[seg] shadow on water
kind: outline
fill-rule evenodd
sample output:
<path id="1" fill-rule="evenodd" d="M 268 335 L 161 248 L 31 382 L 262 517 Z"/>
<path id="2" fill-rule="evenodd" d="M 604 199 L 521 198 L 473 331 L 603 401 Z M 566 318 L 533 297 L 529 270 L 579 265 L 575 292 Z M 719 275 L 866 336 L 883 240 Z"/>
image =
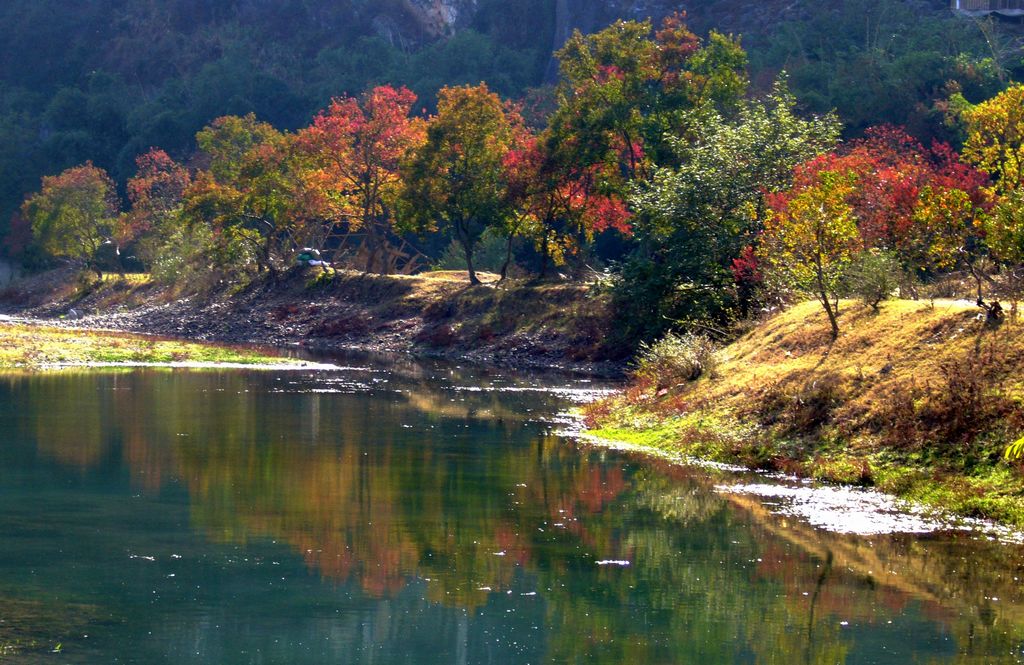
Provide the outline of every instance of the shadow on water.
<path id="1" fill-rule="evenodd" d="M 126 371 L 64 373 L 0 378 L 0 651 L 0 659 L 29 662 L 245 663 L 249 662 L 660 663 L 1013 663 L 1022 657 L 1021 549 L 962 534 L 851 536 L 827 532 L 773 513 L 754 497 L 719 493 L 705 472 L 579 446 L 558 436 L 558 413 L 602 386 L 549 377 L 518 377 L 407 360 L 386 365 L 353 360 L 348 369 L 334 373 Z"/>

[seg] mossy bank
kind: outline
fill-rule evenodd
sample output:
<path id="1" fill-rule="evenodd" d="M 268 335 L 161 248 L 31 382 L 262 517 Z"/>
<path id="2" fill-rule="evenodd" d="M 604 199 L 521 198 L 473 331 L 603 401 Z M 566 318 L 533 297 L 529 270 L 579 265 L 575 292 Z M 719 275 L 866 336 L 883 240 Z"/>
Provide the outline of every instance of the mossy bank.
<path id="1" fill-rule="evenodd" d="M 202 344 L 119 333 L 55 327 L 11 321 L 0 321 L 0 371 L 36 370 L 82 366 L 132 365 L 243 366 L 303 367 L 309 365 L 300 361 L 250 349 L 218 345 Z"/>
<path id="2" fill-rule="evenodd" d="M 824 314 L 816 303 L 805 303 L 768 319 L 718 353 L 715 370 L 693 381 L 661 381 L 656 377 L 637 378 L 623 393 L 589 406 L 584 410 L 590 434 L 700 458 L 831 481 L 873 486 L 896 495 L 964 515 L 986 517 L 1024 528 L 1024 465 L 1003 459 L 1005 447 L 1024 435 L 1024 323 L 1005 321 L 999 326 L 987 325 L 978 308 L 964 301 L 891 301 L 878 312 L 852 302 L 842 303 L 841 334 L 833 343 Z"/>

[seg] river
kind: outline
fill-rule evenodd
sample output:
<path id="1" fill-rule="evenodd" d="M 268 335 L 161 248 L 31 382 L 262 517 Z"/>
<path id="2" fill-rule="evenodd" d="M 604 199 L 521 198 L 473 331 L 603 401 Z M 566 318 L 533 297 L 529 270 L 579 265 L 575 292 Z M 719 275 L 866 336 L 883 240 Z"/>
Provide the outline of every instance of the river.
<path id="1" fill-rule="evenodd" d="M 526 377 L 406 360 L 348 360 L 335 372 L 132 370 L 68 371 L 0 377 L 0 663 L 582 663 L 807 664 L 1014 663 L 1024 660 L 1024 556 L 1020 547 L 980 531 L 947 531 L 909 514 L 892 522 L 892 507 L 824 522 L 796 509 L 802 485 L 656 461 L 591 446 L 566 436 L 566 410 L 603 387 L 578 378 Z M 839 493 L 840 508 L 858 499 Z"/>

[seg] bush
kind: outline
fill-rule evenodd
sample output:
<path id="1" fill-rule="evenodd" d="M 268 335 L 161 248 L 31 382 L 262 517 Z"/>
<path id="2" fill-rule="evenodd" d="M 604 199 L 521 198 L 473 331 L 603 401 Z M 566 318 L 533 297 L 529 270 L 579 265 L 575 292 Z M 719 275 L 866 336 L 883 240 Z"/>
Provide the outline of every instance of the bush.
<path id="1" fill-rule="evenodd" d="M 788 431 L 793 434 L 815 434 L 832 419 L 832 415 L 836 408 L 842 404 L 845 398 L 844 383 L 842 377 L 835 373 L 829 372 L 814 378 L 805 384 L 796 392 L 787 408 L 786 418 Z"/>
<path id="2" fill-rule="evenodd" d="M 704 375 L 713 373 L 718 363 L 714 341 L 705 336 L 687 333 L 680 335 L 670 333 L 654 344 L 642 344 L 634 375 L 638 379 L 661 388 L 695 380 Z"/>
<path id="3" fill-rule="evenodd" d="M 1005 459 L 1009 461 L 1013 461 L 1021 459 L 1024 455 L 1024 437 L 1007 447 L 1004 454 Z"/>
<path id="4" fill-rule="evenodd" d="M 880 250 L 871 250 L 861 254 L 848 270 L 846 279 L 848 291 L 876 311 L 882 302 L 892 297 L 893 292 L 898 288 L 903 280 L 902 269 L 899 262 L 892 253 Z"/>
<path id="5" fill-rule="evenodd" d="M 498 273 L 506 260 L 507 250 L 507 238 L 498 233 L 489 231 L 485 232 L 475 249 L 473 258 L 475 270 Z M 463 246 L 456 240 L 452 240 L 437 261 L 433 268 L 440 270 L 466 270 L 467 266 Z"/>
<path id="6" fill-rule="evenodd" d="M 148 250 L 152 255 L 150 270 L 153 280 L 161 284 L 184 287 L 191 292 L 203 292 L 214 288 L 222 282 L 240 282 L 255 263 L 251 248 L 237 239 L 219 243 L 210 228 L 199 223 L 174 227 L 158 244 Z"/>

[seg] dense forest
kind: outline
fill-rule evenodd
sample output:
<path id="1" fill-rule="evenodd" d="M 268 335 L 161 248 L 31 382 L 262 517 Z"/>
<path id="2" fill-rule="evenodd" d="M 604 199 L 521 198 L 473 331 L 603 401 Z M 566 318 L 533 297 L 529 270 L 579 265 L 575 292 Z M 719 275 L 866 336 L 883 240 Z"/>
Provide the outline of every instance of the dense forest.
<path id="1" fill-rule="evenodd" d="M 418 6 L 431 3 L 304 0 L 291 2 L 175 0 L 135 2 L 96 0 L 69 5 L 56 0 L 12 0 L 0 6 L 0 227 L 4 227 L 26 193 L 38 187 L 40 177 L 89 160 L 109 171 L 120 185 L 133 173 L 136 156 L 157 145 L 179 160 L 187 160 L 195 148 L 194 133 L 219 116 L 251 113 L 283 130 L 306 124 L 336 95 L 358 94 L 376 83 L 408 86 L 428 108 L 441 86 L 485 82 L 504 97 L 545 97 L 534 89 L 552 81 L 555 31 L 573 25 L 593 30 L 616 18 L 634 18 L 637 12 L 663 12 L 670 3 L 565 3 L 571 15 L 558 17 L 555 0 L 481 0 L 469 4 L 452 26 L 428 24 Z M 836 107 L 853 134 L 881 121 L 904 125 L 923 138 L 945 131 L 940 107 L 953 85 L 979 100 L 993 92 L 1020 64 L 1010 31 L 952 17 L 943 3 L 925 2 L 762 3 L 714 0 L 689 7 L 693 28 L 704 35 L 710 28 L 740 34 L 750 54 L 754 87 L 767 90 L 779 69 L 788 69 L 797 99 L 811 111 L 822 113 Z"/>

